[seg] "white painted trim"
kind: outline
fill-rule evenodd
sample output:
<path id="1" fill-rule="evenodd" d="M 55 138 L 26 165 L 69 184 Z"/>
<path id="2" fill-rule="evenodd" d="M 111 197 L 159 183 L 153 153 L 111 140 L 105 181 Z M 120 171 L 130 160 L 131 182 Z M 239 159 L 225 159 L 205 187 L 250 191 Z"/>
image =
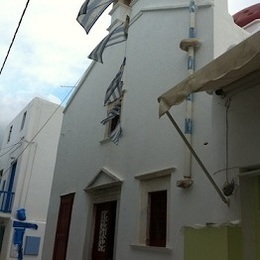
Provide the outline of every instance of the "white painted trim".
<path id="1" fill-rule="evenodd" d="M 103 189 L 110 188 L 117 186 L 121 186 L 121 185 L 123 181 L 110 170 L 107 170 L 109 169 L 103 167 L 90 182 L 86 187 L 84 190 L 87 192 Z M 101 175 L 105 175 L 104 174 L 109 178 L 109 181 L 105 182 L 107 183 L 99 184 L 97 185 L 96 183 L 101 176 Z"/>
<path id="2" fill-rule="evenodd" d="M 167 254 L 172 252 L 172 248 L 167 246 L 168 247 L 159 247 L 149 246 L 141 244 L 131 244 L 130 246 L 134 249 L 138 249 L 146 251 L 151 251 L 158 252 L 167 253 Z"/>
<path id="3" fill-rule="evenodd" d="M 180 9 L 189 8 L 189 4 L 174 4 L 172 5 L 159 6 L 155 6 L 144 8 L 142 8 L 135 16 L 131 17 L 130 22 L 130 26 L 137 20 L 141 17 L 144 12 L 164 11 L 166 11 Z M 214 6 L 214 3 L 213 3 L 211 1 L 201 4 L 197 4 L 198 7 L 207 7 Z M 133 5 L 139 0 L 137 0 L 131 5 Z"/>
<path id="4" fill-rule="evenodd" d="M 142 247 L 153 248 L 152 246 L 146 245 L 148 222 L 149 211 L 148 213 L 148 201 L 149 193 L 163 190 L 167 190 L 167 226 L 166 243 L 166 247 L 159 247 L 165 249 L 169 248 L 170 240 L 170 234 L 169 229 L 170 231 L 171 215 L 170 217 L 171 199 L 170 195 L 171 193 L 171 174 L 175 168 L 169 168 L 159 171 L 153 172 L 149 174 L 138 175 L 138 179 L 140 182 L 140 195 L 141 199 L 139 209 L 139 221 L 137 237 L 136 236 L 137 242 L 133 245 L 139 245 Z"/>
<path id="5" fill-rule="evenodd" d="M 162 170 L 157 170 L 152 172 L 148 172 L 135 175 L 135 179 L 140 180 L 147 180 L 156 178 L 165 177 L 171 175 L 175 170 L 176 172 L 176 168 L 174 167 L 168 167 L 170 168 L 160 169 Z"/>

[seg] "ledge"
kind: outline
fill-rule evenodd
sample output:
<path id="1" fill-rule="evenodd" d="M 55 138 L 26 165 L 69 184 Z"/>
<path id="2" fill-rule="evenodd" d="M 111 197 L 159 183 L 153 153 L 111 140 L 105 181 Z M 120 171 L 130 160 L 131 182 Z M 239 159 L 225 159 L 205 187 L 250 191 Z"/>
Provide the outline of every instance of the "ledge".
<path id="1" fill-rule="evenodd" d="M 200 41 L 198 39 L 194 38 L 189 38 L 187 39 L 183 39 L 180 43 L 180 47 L 183 51 L 188 52 L 188 51 L 190 47 L 197 48 L 200 46 Z"/>
<path id="2" fill-rule="evenodd" d="M 149 246 L 141 244 L 134 244 L 130 245 L 131 247 L 132 248 L 138 250 L 150 251 L 159 252 L 166 253 L 168 254 L 172 252 L 172 248 L 168 247 L 159 247 Z"/>
<path id="3" fill-rule="evenodd" d="M 172 168 L 168 168 L 155 171 L 151 172 L 138 174 L 134 176 L 136 179 L 141 180 L 145 180 L 157 178 L 169 176 L 177 169 L 174 167 L 170 167 Z"/>
<path id="4" fill-rule="evenodd" d="M 142 14 L 146 12 L 163 11 L 165 11 L 181 9 L 189 8 L 189 3 L 187 4 L 177 4 L 165 5 L 144 7 L 137 11 L 135 15 L 131 17 L 130 21 L 130 25 L 132 25 L 135 21 L 139 19 Z M 213 3 L 211 1 L 207 1 L 207 2 L 199 4 L 196 5 L 199 7 L 208 7 L 213 6 Z M 139 0 L 132 0 L 130 6 L 134 6 L 138 1 Z"/>
<path id="5" fill-rule="evenodd" d="M 104 140 L 99 141 L 101 145 L 102 144 L 109 143 L 111 141 L 109 137 L 107 138 L 102 139 Z"/>

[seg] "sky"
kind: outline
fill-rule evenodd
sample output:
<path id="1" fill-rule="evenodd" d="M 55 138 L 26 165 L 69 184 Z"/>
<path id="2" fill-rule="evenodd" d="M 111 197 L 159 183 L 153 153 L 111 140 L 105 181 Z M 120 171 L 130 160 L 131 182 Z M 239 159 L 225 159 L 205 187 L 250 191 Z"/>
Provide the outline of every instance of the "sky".
<path id="1" fill-rule="evenodd" d="M 107 33 L 106 29 L 109 25 L 110 21 L 110 17 L 107 10 L 94 26 L 88 35 L 76 20 L 77 14 L 84 0 L 30 0 L 29 4 L 6 63 L 0 76 L 0 146 L 3 135 L 3 131 L 10 121 L 36 96 L 60 104 L 71 90 L 71 86 L 75 86 L 80 78 L 91 62 L 87 56 Z M 1 68 L 27 0 L 0 0 L 0 66 Z M 259 0 L 228 0 L 229 12 L 233 14 L 246 7 L 259 2 Z"/>

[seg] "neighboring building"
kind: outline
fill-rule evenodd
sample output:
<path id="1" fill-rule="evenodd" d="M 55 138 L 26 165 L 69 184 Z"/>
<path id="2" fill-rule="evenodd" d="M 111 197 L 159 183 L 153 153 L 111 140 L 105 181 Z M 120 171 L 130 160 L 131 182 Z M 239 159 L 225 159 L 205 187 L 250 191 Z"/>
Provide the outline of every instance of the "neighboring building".
<path id="1" fill-rule="evenodd" d="M 226 0 L 205 1 L 171 0 L 135 0 L 125 5 L 120 2 L 114 4 L 111 13 L 112 21 L 108 31 L 113 32 L 120 20 L 124 21 L 127 14 L 130 18 L 127 41 L 105 48 L 103 55 L 103 64 L 93 62 L 84 75 L 65 109 L 49 208 L 43 254 L 43 260 L 73 260 L 77 259 L 96 260 L 145 260 L 173 260 L 190 260 L 190 237 L 194 235 L 193 230 L 187 236 L 185 226 L 218 224 L 227 223 L 240 219 L 240 207 L 239 190 L 230 197 L 229 207 L 221 189 L 227 179 L 221 174 L 211 175 L 211 184 L 196 161 L 192 157 L 176 131 L 172 131 L 170 123 L 165 117 L 159 120 L 157 98 L 164 92 L 207 64 L 233 46 L 244 40 L 249 34 L 235 24 L 228 13 Z M 216 159 L 211 152 L 215 150 L 216 137 L 212 135 L 212 122 L 214 123 L 212 104 L 214 99 L 211 94 L 194 94 L 193 103 L 190 98 L 174 109 L 174 117 L 186 132 L 186 136 L 211 173 L 220 170 L 225 167 L 220 156 L 220 163 L 216 165 Z M 226 224 L 214 238 L 222 242 L 221 248 L 210 247 L 209 255 L 199 260 L 212 259 L 240 259 L 241 250 L 236 247 L 240 242 L 241 227 L 237 226 L 231 230 Z M 104 100 L 107 89 L 117 73 L 125 56 L 126 61 L 122 78 L 124 85 L 119 98 L 108 104 Z M 113 134 L 117 128 L 123 130 L 117 146 L 111 140 L 115 141 Z M 236 258 L 228 258 L 236 250 Z M 223 132 L 223 124 L 217 127 Z M 105 118 L 105 125 L 99 123 Z M 233 236 L 235 242 L 230 246 Z M 211 241 L 203 236 L 204 241 Z"/>
<path id="2" fill-rule="evenodd" d="M 62 110 L 58 105 L 39 98 L 34 98 L 11 122 L 6 129 L 0 154 L 0 169 L 1 173 L 0 192 L 0 241 L 1 249 L 0 260 L 17 259 L 41 259 L 42 249 L 50 194 L 54 170 L 57 149 L 61 126 L 63 115 Z M 18 247 L 22 248 L 22 252 Z"/>
<path id="3" fill-rule="evenodd" d="M 252 6 L 250 6 L 240 11 L 233 16 L 234 20 L 234 21 L 237 25 L 241 27 L 248 32 L 253 34 L 260 30 L 260 3 Z"/>

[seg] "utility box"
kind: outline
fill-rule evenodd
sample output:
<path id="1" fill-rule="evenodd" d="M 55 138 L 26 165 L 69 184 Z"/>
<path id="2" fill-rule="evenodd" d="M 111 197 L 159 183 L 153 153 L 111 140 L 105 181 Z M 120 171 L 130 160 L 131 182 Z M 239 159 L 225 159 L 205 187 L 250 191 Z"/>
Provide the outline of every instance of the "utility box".
<path id="1" fill-rule="evenodd" d="M 219 227 L 204 227 L 200 228 L 186 227 L 184 229 L 184 260 L 242 260 L 243 253 L 242 250 L 242 228 L 239 226 L 221 226 Z"/>

